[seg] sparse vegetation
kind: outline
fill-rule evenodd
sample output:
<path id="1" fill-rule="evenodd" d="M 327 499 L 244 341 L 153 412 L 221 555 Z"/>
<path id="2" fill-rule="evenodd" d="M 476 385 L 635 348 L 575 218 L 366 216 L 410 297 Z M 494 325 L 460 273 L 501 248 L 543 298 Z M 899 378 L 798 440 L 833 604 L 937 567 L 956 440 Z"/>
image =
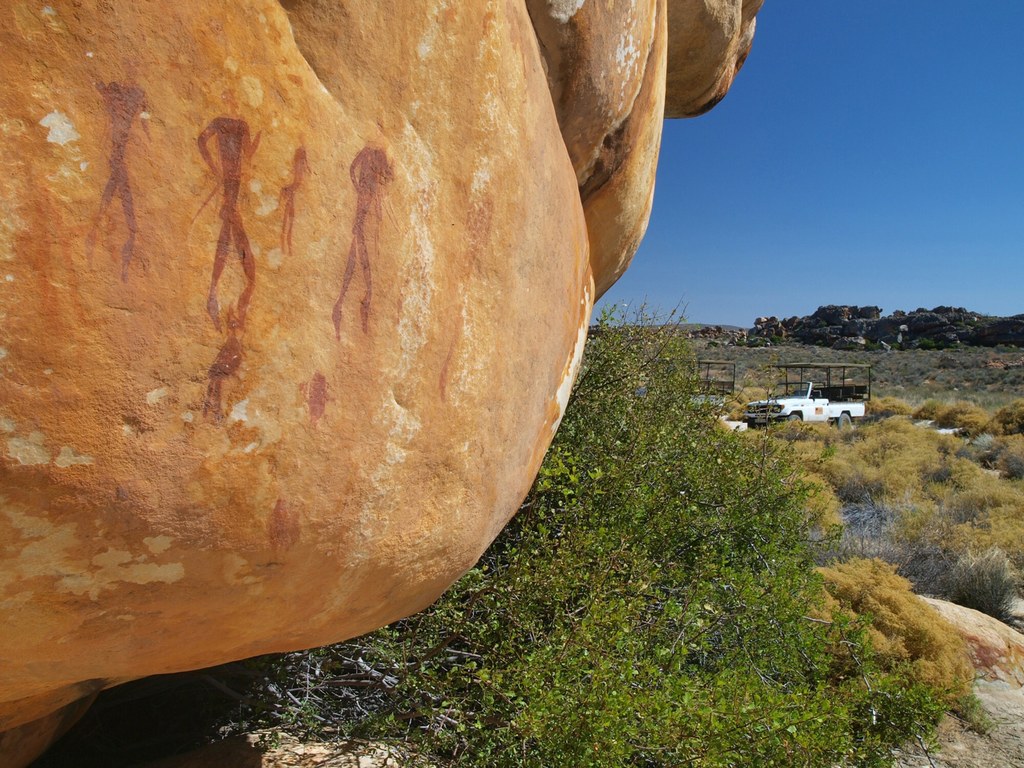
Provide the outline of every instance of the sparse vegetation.
<path id="1" fill-rule="evenodd" d="M 1020 353 L 1005 361 L 992 351 L 957 349 L 938 355 L 924 351 L 890 353 L 879 356 L 884 375 L 876 378 L 876 390 L 910 393 L 927 383 L 933 396 L 917 400 L 885 394 L 869 402 L 869 419 L 852 433 L 787 425 L 774 432 L 793 446 L 812 483 L 824 480 L 838 502 L 844 532 L 836 545 L 821 557 L 821 562 L 841 562 L 853 558 L 879 558 L 892 565 L 920 591 L 984 610 L 1003 620 L 1013 620 L 1013 602 L 1017 598 L 1024 555 L 1024 399 L 1006 400 L 1020 371 Z M 739 365 L 741 383 L 763 382 L 763 371 Z M 919 381 L 915 388 L 890 379 L 896 359 L 908 382 Z M 814 354 L 807 347 L 774 353 L 794 360 Z M 946 435 L 917 425 L 922 420 L 954 432 Z M 1004 390 L 1001 398 L 993 396 L 996 388 Z M 830 352 L 833 361 L 844 353 Z M 867 362 L 863 353 L 853 361 Z M 1003 552 L 1002 556 L 980 553 Z"/>

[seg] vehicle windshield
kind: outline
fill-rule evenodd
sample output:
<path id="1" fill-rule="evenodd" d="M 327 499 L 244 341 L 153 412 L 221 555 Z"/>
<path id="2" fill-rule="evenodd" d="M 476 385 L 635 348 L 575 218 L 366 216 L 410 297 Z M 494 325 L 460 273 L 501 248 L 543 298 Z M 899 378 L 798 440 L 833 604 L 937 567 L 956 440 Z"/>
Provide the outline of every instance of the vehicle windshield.
<path id="1" fill-rule="evenodd" d="M 806 397 L 810 382 L 801 382 L 799 383 L 791 384 L 787 385 L 783 395 L 783 397 Z"/>

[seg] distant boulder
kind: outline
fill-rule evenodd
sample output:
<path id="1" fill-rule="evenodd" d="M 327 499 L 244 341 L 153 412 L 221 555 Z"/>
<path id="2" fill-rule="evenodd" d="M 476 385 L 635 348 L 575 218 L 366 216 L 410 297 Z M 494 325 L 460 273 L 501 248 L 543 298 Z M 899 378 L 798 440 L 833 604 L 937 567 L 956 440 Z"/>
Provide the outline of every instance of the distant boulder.
<path id="1" fill-rule="evenodd" d="M 788 318 L 782 321 L 775 317 L 758 317 L 750 336 L 789 338 L 808 344 L 838 348 L 865 348 L 869 343 L 902 348 L 1005 345 L 1024 347 L 1024 314 L 1006 318 L 985 316 L 962 307 L 940 306 L 931 309 L 919 308 L 909 313 L 897 309 L 884 318 L 878 306 L 824 305 L 808 316 Z"/>
<path id="2" fill-rule="evenodd" d="M 1024 347 L 1024 317 L 1016 316 L 1012 318 L 1000 318 L 989 324 L 974 331 L 973 336 L 973 344 L 981 346 L 991 346 L 1004 345 Z"/>
<path id="3" fill-rule="evenodd" d="M 843 350 L 854 350 L 865 349 L 867 344 L 866 339 L 860 336 L 848 337 L 840 339 L 832 344 L 832 349 Z"/>

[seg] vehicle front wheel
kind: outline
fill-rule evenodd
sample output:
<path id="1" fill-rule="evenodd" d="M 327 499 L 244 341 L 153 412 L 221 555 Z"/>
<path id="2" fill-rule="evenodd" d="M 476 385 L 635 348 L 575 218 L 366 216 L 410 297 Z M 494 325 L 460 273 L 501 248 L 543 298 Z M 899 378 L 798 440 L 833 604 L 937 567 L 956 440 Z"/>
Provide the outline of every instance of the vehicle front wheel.
<path id="1" fill-rule="evenodd" d="M 850 414 L 846 412 L 842 412 L 837 421 L 837 425 L 840 430 L 848 429 L 852 428 L 853 423 Z"/>
<path id="2" fill-rule="evenodd" d="M 787 421 L 793 422 L 797 422 L 802 421 L 802 416 L 798 413 L 794 413 L 787 416 Z"/>

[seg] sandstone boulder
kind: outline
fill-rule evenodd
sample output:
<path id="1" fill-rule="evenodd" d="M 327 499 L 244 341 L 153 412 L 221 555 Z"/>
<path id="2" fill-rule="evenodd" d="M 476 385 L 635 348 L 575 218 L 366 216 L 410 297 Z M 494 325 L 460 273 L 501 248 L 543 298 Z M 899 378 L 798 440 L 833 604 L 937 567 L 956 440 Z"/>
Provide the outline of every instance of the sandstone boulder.
<path id="1" fill-rule="evenodd" d="M 982 679 L 992 682 L 997 682 L 1014 689 L 1024 688 L 1024 635 L 987 614 L 946 601 L 930 598 L 922 598 L 939 611 L 946 620 L 958 630 L 966 642 L 974 667 Z"/>
<path id="2" fill-rule="evenodd" d="M 641 0 L 637 2 L 551 2 L 547 0 L 528 0 L 527 4 L 536 29 L 546 67 L 551 95 L 568 152 L 575 170 L 586 217 L 597 296 L 602 295 L 624 272 L 645 233 L 651 209 L 664 108 L 667 16 L 665 0 Z"/>
<path id="3" fill-rule="evenodd" d="M 421 609 L 470 566 L 519 506 L 561 417 L 583 350 L 593 301 L 629 264 L 649 217 L 663 109 L 668 40 L 688 40 L 728 5 L 730 44 L 710 43 L 687 52 L 690 68 L 713 81 L 707 96 L 686 95 L 694 114 L 721 95 L 745 49 L 758 3 L 600 3 L 569 0 L 505 4 L 410 0 L 401 6 L 340 0 L 249 0 L 228 4 L 80 0 L 65 5 L 10 4 L 0 14 L 0 391 L 0 607 L 0 731 L 7 730 L 5 764 L 22 764 L 98 690 L 124 680 L 341 640 Z"/>
<path id="4" fill-rule="evenodd" d="M 724 97 L 751 50 L 756 24 L 755 16 L 764 0 L 669 0 L 669 56 L 667 65 L 665 117 L 690 117 L 700 115 L 712 108 Z"/>
<path id="5" fill-rule="evenodd" d="M 524 496 L 561 415 L 584 342 L 593 295 L 586 231 L 574 171 L 565 152 L 529 17 L 515 5 L 404 3 L 401 15 L 372 2 L 355 13 L 339 3 L 254 1 L 238 4 L 91 3 L 7 7 L 0 35 L 5 77 L 0 89 L 0 221 L 0 453 L 1 546 L 0 730 L 31 720 L 100 687 L 126 679 L 351 637 L 421 608 L 475 561 Z"/>

